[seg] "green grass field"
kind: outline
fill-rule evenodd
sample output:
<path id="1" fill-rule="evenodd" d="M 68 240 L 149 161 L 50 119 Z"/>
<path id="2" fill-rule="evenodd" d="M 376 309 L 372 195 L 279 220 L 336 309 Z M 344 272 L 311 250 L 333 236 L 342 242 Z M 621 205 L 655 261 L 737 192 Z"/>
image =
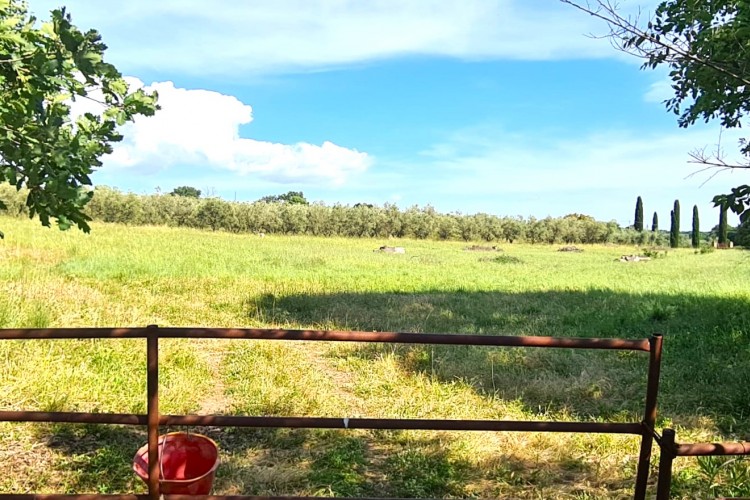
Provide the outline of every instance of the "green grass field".
<path id="1" fill-rule="evenodd" d="M 640 338 L 658 331 L 666 335 L 658 427 L 673 426 L 680 441 L 750 439 L 750 254 L 740 250 L 698 253 L 682 248 L 650 262 L 619 263 L 616 257 L 637 252 L 631 247 L 586 246 L 584 253 L 559 253 L 556 247 L 503 245 L 503 253 L 467 252 L 461 243 L 398 240 L 406 255 L 373 253 L 383 240 L 238 235 L 190 230 L 94 224 L 92 235 L 46 229 L 33 222 L 0 217 L 7 239 L 0 241 L 0 327 L 163 326 L 262 327 Z M 637 421 L 641 419 L 647 357 L 641 354 L 556 350 L 235 341 L 162 340 L 161 345 L 162 411 L 264 415 Z M 220 443 L 221 461 L 214 492 L 223 494 L 519 498 L 628 498 L 632 493 L 639 439 L 627 436 L 550 434 L 202 429 Z M 0 406 L 4 409 L 145 412 L 145 344 L 134 340 L 58 341 L 0 341 Z M 139 427 L 11 424 L 0 424 L 0 492 L 144 492 L 130 468 L 133 454 L 147 439 Z M 750 495 L 749 461 L 677 459 L 673 493 L 679 498 Z"/>

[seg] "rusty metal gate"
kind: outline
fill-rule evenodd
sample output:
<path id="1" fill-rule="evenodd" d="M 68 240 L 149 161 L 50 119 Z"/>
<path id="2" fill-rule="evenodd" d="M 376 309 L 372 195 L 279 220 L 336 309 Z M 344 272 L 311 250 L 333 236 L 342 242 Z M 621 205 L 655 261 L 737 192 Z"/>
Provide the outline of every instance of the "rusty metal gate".
<path id="1" fill-rule="evenodd" d="M 661 435 L 655 434 L 655 438 L 660 446 L 660 456 L 656 500 L 669 500 L 672 477 L 672 468 L 673 460 L 678 457 L 725 456 L 750 455 L 750 442 L 701 443 L 679 444 L 675 441 L 676 435 L 675 430 L 666 428 Z"/>
<path id="2" fill-rule="evenodd" d="M 531 336 L 508 336 L 382 332 L 253 329 L 163 328 L 152 325 L 140 328 L 0 329 L 0 340 L 67 339 L 99 339 L 146 338 L 147 362 L 147 414 L 20 411 L 0 411 L 0 421 L 141 425 L 148 428 L 148 495 L 84 495 L 0 494 L 1 499 L 39 500 L 96 498 L 158 500 L 160 495 L 157 445 L 160 425 L 271 428 L 380 429 L 404 430 L 567 432 L 578 433 L 609 433 L 639 435 L 641 440 L 634 495 L 635 500 L 645 500 L 649 473 L 651 452 L 654 439 L 662 446 L 662 465 L 658 482 L 659 500 L 668 498 L 672 457 L 699 454 L 706 450 L 698 445 L 674 445 L 674 435 L 665 430 L 663 439 L 654 430 L 663 338 L 658 334 L 646 339 L 570 338 Z M 649 353 L 647 382 L 643 419 L 639 422 L 622 423 L 541 421 L 350 418 L 234 416 L 198 415 L 162 415 L 159 411 L 158 371 L 159 338 L 237 339 L 388 343 L 509 347 L 587 349 L 640 351 Z M 215 499 L 278 499 L 299 500 L 305 497 L 211 496 Z M 750 444 L 723 444 L 723 451 L 750 451 Z M 201 497 L 185 495 L 164 495 L 169 499 L 195 499 Z"/>

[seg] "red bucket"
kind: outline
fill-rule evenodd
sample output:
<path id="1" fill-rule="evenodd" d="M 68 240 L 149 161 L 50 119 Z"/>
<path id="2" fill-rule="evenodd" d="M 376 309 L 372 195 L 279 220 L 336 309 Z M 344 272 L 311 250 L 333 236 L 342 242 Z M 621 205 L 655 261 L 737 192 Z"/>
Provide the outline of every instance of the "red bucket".
<path id="1" fill-rule="evenodd" d="M 182 494 L 205 495 L 210 494 L 218 462 L 218 450 L 216 442 L 204 435 L 180 432 L 173 432 L 159 437 L 158 443 L 160 466 L 160 488 L 162 494 Z M 146 444 L 137 451 L 133 463 L 133 468 L 136 474 L 146 483 L 148 476 L 148 445 Z"/>

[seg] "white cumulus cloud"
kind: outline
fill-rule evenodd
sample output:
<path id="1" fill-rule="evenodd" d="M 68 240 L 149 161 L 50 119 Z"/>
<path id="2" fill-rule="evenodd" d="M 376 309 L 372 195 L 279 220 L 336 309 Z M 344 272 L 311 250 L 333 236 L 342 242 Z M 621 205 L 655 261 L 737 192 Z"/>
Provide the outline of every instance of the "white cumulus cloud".
<path id="1" fill-rule="evenodd" d="M 336 145 L 326 140 L 321 146 L 307 143 L 284 144 L 239 137 L 239 127 L 253 120 L 252 108 L 235 97 L 212 91 L 178 88 L 171 82 L 158 82 L 145 87 L 146 91 L 158 91 L 161 109 L 152 117 L 138 117 L 134 122 L 121 127 L 125 140 L 115 145 L 114 153 L 104 160 L 107 167 L 136 169 L 140 172 L 151 172 L 172 167 L 179 168 L 210 168 L 232 171 L 241 175 L 251 175 L 272 182 L 302 182 L 340 185 L 351 175 L 363 172 L 370 166 L 372 159 L 368 154 Z M 139 79 L 128 78 L 131 89 L 145 86 Z"/>

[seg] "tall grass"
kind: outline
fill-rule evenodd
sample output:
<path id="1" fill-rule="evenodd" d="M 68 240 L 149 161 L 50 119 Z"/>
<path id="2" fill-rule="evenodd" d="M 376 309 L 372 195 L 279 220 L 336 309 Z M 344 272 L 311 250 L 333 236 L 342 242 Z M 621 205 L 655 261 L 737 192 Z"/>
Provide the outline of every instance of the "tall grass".
<path id="1" fill-rule="evenodd" d="M 639 338 L 658 331 L 666 334 L 659 425 L 676 427 L 680 441 L 748 438 L 750 406 L 750 297 L 748 256 L 739 250 L 697 254 L 681 248 L 650 262 L 620 263 L 616 257 L 637 251 L 630 247 L 586 246 L 583 253 L 561 253 L 553 246 L 505 245 L 502 258 L 465 250 L 462 243 L 398 240 L 406 255 L 374 253 L 381 240 L 240 235 L 192 230 L 96 224 L 91 235 L 44 229 L 23 220 L 1 218 L 6 237 L 0 244 L 0 327 L 161 326 L 270 327 Z M 164 340 L 162 350 L 162 411 L 176 412 L 424 418 L 477 418 L 639 421 L 645 388 L 645 357 L 637 354 L 458 347 Z M 639 440 L 630 437 L 547 434 L 203 429 L 219 441 L 223 454 L 215 491 L 224 493 L 460 497 L 569 498 L 627 498 L 631 493 Z M 0 341 L 0 408 L 140 412 L 145 410 L 145 346 L 139 341 L 103 340 L 95 341 Z M 131 456 L 146 438 L 141 431 L 116 427 L 0 424 L 0 490 L 5 492 L 144 491 L 129 469 Z M 675 495 L 689 498 L 696 491 L 717 495 L 750 493 L 742 483 L 748 462 L 690 461 L 676 461 Z"/>

